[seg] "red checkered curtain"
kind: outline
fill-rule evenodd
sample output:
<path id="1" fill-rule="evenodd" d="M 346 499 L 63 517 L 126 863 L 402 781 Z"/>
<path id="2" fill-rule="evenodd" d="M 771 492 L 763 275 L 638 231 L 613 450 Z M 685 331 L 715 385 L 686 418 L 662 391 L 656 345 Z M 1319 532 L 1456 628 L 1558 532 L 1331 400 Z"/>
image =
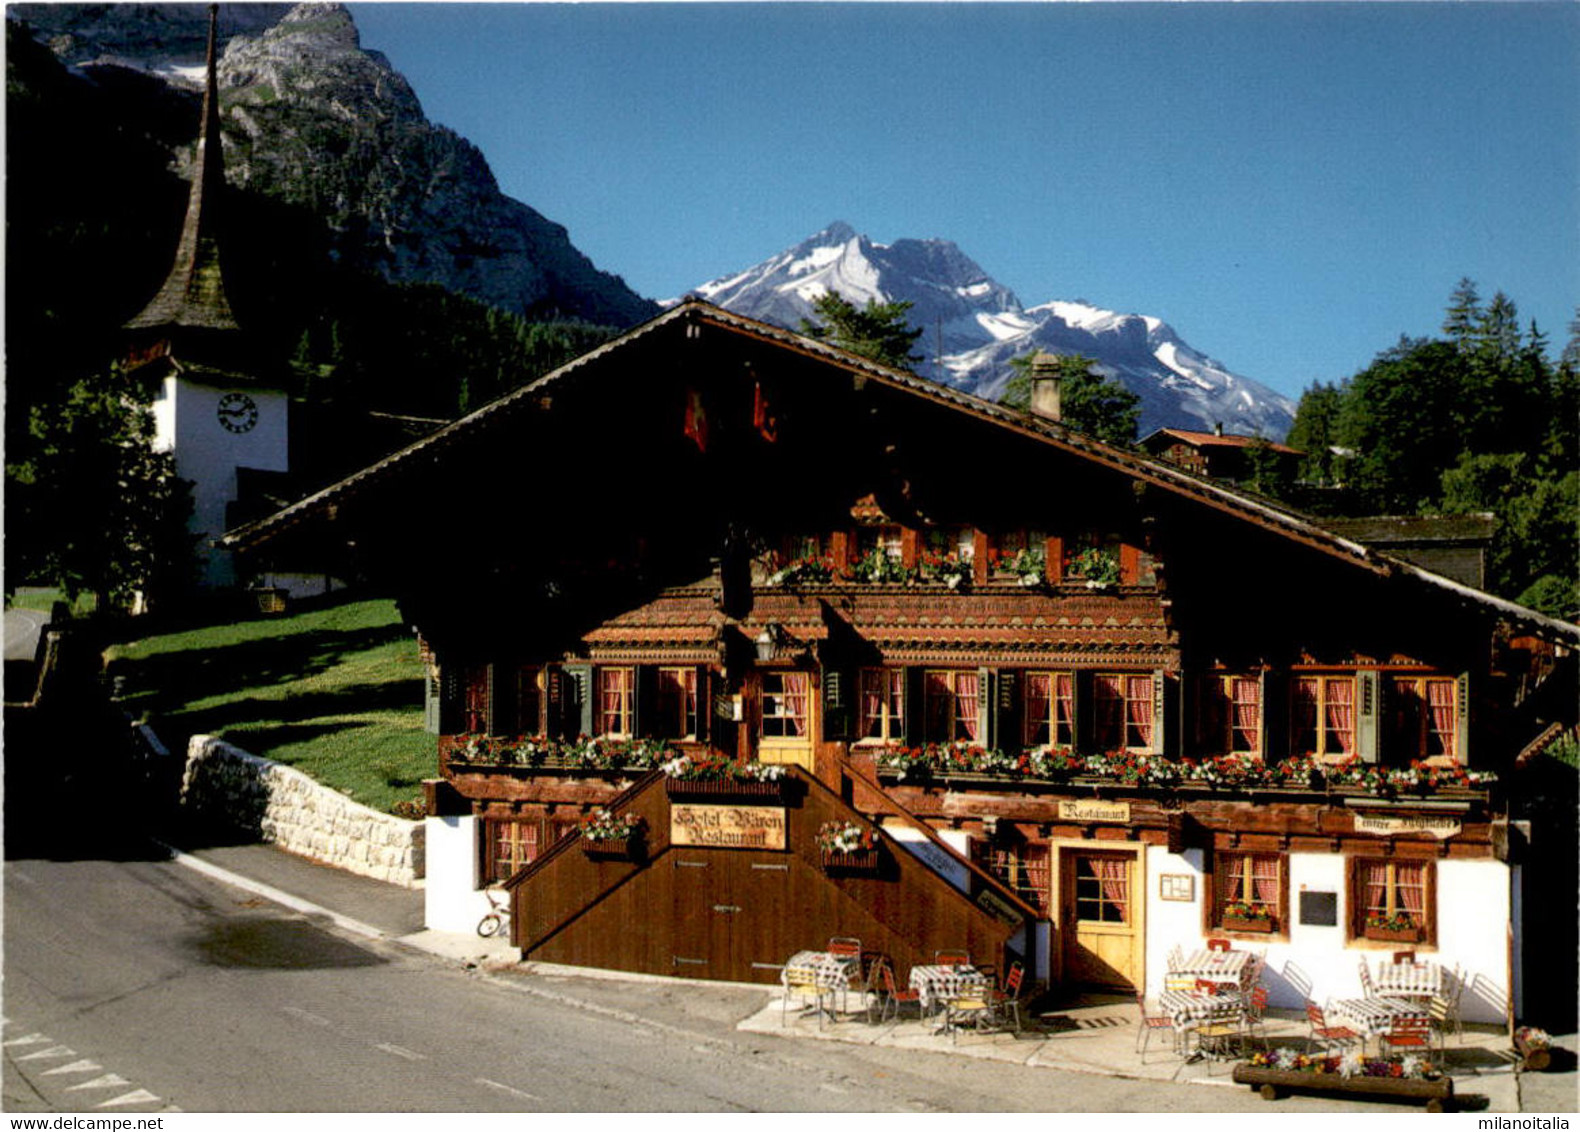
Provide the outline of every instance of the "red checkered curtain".
<path id="1" fill-rule="evenodd" d="M 1252 862 L 1252 883 L 1256 902 L 1272 907 L 1278 905 L 1279 895 L 1279 860 L 1273 857 L 1253 857 Z"/>
<path id="2" fill-rule="evenodd" d="M 1051 693 L 1051 675 L 1044 673 L 1028 673 L 1024 682 L 1024 720 L 1023 743 L 1029 747 L 1052 741 L 1047 731 Z"/>
<path id="3" fill-rule="evenodd" d="M 1053 691 L 1055 698 L 1055 731 L 1050 737 L 1050 742 L 1074 742 L 1074 678 L 1072 673 L 1057 673 L 1054 679 Z"/>
<path id="4" fill-rule="evenodd" d="M 1363 867 L 1362 879 L 1365 895 L 1365 906 L 1367 911 L 1382 914 L 1387 912 L 1387 896 L 1388 882 L 1387 865 L 1383 862 L 1366 862 Z"/>
<path id="5" fill-rule="evenodd" d="M 788 719 L 788 733 L 798 737 L 807 735 L 810 679 L 809 674 L 804 672 L 788 672 L 783 674 L 784 706 L 784 714 Z"/>
<path id="6" fill-rule="evenodd" d="M 862 673 L 862 688 L 861 707 L 862 735 L 869 737 L 881 737 L 882 729 L 885 686 L 885 673 L 880 670 L 870 670 Z"/>
<path id="7" fill-rule="evenodd" d="M 1260 731 L 1260 682 L 1253 679 L 1237 678 L 1232 681 L 1233 715 L 1235 738 L 1235 750 L 1254 751 L 1258 749 L 1258 738 Z"/>
<path id="8" fill-rule="evenodd" d="M 1326 713 L 1325 726 L 1328 732 L 1337 738 L 1341 751 L 1348 756 L 1355 751 L 1355 722 L 1354 705 L 1355 687 L 1352 681 L 1345 679 L 1326 680 Z"/>
<path id="9" fill-rule="evenodd" d="M 1128 922 L 1128 862 L 1121 859 L 1098 858 L 1092 862 L 1101 884 L 1102 895 L 1105 900 L 1118 908 Z"/>
<path id="10" fill-rule="evenodd" d="M 974 672 L 956 673 L 956 725 L 968 740 L 974 742 L 979 738 L 979 675 Z"/>
<path id="11" fill-rule="evenodd" d="M 1101 750 L 1109 751 L 1123 745 L 1124 699 L 1122 678 L 1116 675 L 1098 674 L 1093 677 L 1095 712 L 1094 741 Z"/>
<path id="12" fill-rule="evenodd" d="M 1434 680 L 1427 683 L 1428 702 L 1431 715 L 1431 728 L 1442 745 L 1443 753 L 1451 757 L 1457 757 L 1456 744 L 1456 720 L 1455 685 L 1452 681 Z"/>
<path id="13" fill-rule="evenodd" d="M 1415 924 L 1423 923 L 1425 895 L 1425 873 L 1424 866 L 1418 863 L 1399 863 L 1395 865 L 1398 897 L 1403 907 L 1409 914 Z"/>
<path id="14" fill-rule="evenodd" d="M 1153 715 L 1153 679 L 1149 676 L 1126 676 L 1125 683 L 1127 731 L 1134 733 L 1138 741 L 1137 746 L 1150 747 L 1152 743 Z"/>

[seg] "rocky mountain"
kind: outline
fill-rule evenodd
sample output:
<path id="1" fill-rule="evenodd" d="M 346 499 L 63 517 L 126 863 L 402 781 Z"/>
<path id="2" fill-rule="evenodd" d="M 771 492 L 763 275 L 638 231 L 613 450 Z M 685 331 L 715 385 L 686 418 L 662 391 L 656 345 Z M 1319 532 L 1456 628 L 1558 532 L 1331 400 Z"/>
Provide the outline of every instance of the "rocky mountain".
<path id="1" fill-rule="evenodd" d="M 568 316 L 606 325 L 630 325 L 655 313 L 658 307 L 594 265 L 572 245 L 565 229 L 501 192 L 481 152 L 453 131 L 428 121 L 414 91 L 381 53 L 362 49 L 351 13 L 341 4 L 310 3 L 295 5 L 223 5 L 219 80 L 230 183 L 311 210 L 328 225 L 338 258 L 398 283 L 431 283 L 530 318 Z M 25 19 L 60 58 L 87 73 L 110 66 L 133 67 L 188 87 L 200 81 L 208 11 L 201 5 L 76 5 L 22 4 L 9 6 L 9 17 Z"/>
<path id="2" fill-rule="evenodd" d="M 997 398 L 1011 374 L 1010 359 L 1034 350 L 1085 355 L 1141 398 L 1141 435 L 1163 426 L 1209 431 L 1220 422 L 1227 431 L 1282 439 L 1293 420 L 1294 402 L 1195 350 L 1160 319 L 1102 309 L 1080 301 L 1055 301 L 1028 308 L 950 241 L 906 239 L 879 245 L 841 221 L 755 266 L 698 286 L 693 292 L 730 310 L 795 329 L 812 314 L 812 300 L 833 290 L 860 306 L 869 301 L 911 301 L 910 322 L 926 331 L 917 346 L 927 359 L 917 367 L 921 374 L 988 398 Z"/>

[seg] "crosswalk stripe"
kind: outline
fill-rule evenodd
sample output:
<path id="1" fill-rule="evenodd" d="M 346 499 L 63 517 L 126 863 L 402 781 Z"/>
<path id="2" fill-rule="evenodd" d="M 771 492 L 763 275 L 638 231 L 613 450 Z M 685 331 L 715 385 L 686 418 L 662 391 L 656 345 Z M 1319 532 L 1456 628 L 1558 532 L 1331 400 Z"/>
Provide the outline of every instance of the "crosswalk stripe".
<path id="1" fill-rule="evenodd" d="M 26 1045 L 52 1041 L 53 1040 L 40 1033 L 33 1033 L 23 1037 L 7 1040 L 0 1044 L 6 1047 Z"/>
<path id="2" fill-rule="evenodd" d="M 20 1061 L 58 1057 L 77 1057 L 76 1051 L 63 1045 L 58 1045 L 46 1049 L 24 1054 L 14 1060 Z"/>
<path id="3" fill-rule="evenodd" d="M 95 1107 L 102 1108 L 130 1104 L 156 1102 L 161 1098 L 143 1089 L 139 1089 L 134 1091 L 101 1103 Z"/>
<path id="4" fill-rule="evenodd" d="M 55 1075 L 69 1073 L 98 1071 L 102 1069 L 102 1066 L 88 1059 L 81 1059 L 69 1064 L 44 1071 L 41 1075 Z"/>
<path id="5" fill-rule="evenodd" d="M 117 1087 L 131 1085 L 130 1081 L 114 1073 L 110 1073 L 90 1081 L 71 1086 L 67 1091 L 75 1091 L 89 1089 Z"/>

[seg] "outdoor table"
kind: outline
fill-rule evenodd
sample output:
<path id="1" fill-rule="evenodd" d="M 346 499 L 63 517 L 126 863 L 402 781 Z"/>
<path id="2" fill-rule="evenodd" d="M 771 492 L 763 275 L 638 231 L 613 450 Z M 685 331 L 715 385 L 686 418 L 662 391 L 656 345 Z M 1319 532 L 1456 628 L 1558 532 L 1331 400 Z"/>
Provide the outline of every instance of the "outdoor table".
<path id="1" fill-rule="evenodd" d="M 785 963 L 780 976 L 782 985 L 787 984 L 792 971 L 808 971 L 818 988 L 843 993 L 848 992 L 852 973 L 859 971 L 860 957 L 848 955 L 838 955 L 825 951 L 803 950 L 792 955 Z"/>
<path id="2" fill-rule="evenodd" d="M 1392 997 L 1371 997 L 1355 999 L 1336 999 L 1329 1002 L 1328 1011 L 1336 1017 L 1346 1021 L 1363 1039 L 1379 1037 L 1389 1032 L 1399 1019 L 1428 1019 L 1428 1009 L 1418 1002 Z"/>
<path id="3" fill-rule="evenodd" d="M 1206 995 L 1183 991 L 1172 991 L 1164 990 L 1159 997 L 1160 1008 L 1171 1017 L 1177 1030 L 1182 1031 L 1203 1023 L 1233 1021 L 1239 1018 L 1244 1005 L 1243 1000 L 1238 994 Z"/>
<path id="4" fill-rule="evenodd" d="M 985 987 L 988 980 L 982 972 L 970 965 L 918 965 L 911 968 L 909 976 L 909 985 L 919 992 L 922 1011 L 930 1013 L 942 1007 L 943 1003 L 969 987 Z"/>
<path id="5" fill-rule="evenodd" d="M 1419 961 L 1408 963 L 1380 963 L 1375 982 L 1378 997 L 1433 997 L 1440 992 L 1441 969 L 1437 963 L 1429 961 Z"/>
<path id="6" fill-rule="evenodd" d="M 1180 966 L 1173 970 L 1172 974 L 1183 975 L 1218 983 L 1229 984 L 1238 989 L 1244 989 L 1244 982 L 1251 968 L 1252 952 L 1242 950 L 1216 951 L 1201 949 L 1187 955 Z"/>

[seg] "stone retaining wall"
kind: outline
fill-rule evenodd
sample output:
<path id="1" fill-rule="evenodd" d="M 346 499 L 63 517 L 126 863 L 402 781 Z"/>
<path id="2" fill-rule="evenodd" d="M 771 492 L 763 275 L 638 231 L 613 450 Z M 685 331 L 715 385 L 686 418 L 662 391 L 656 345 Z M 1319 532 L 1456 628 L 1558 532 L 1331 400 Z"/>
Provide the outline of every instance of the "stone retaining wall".
<path id="1" fill-rule="evenodd" d="M 198 735 L 190 741 L 181 791 L 181 808 L 192 819 L 209 830 L 258 838 L 299 854 L 365 876 L 414 888 L 425 873 L 425 823 L 405 820 L 361 805 L 291 768 L 260 757 L 211 736 Z"/>

